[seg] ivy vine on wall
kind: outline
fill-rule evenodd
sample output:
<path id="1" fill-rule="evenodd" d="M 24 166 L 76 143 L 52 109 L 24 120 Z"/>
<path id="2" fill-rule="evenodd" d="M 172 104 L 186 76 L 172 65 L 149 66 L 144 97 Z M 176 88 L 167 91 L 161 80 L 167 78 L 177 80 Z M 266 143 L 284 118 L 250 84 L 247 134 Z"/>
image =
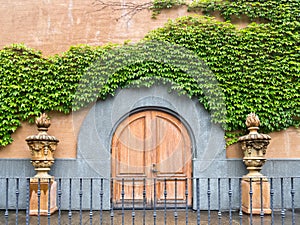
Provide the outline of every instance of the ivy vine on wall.
<path id="1" fill-rule="evenodd" d="M 239 30 L 229 22 L 220 22 L 211 17 L 198 15 L 182 17 L 168 23 L 163 27 L 150 32 L 138 45 L 110 45 L 95 47 L 83 45 L 71 47 L 70 50 L 61 54 L 46 58 L 40 52 L 15 43 L 0 50 L 0 146 L 4 146 L 12 142 L 11 135 L 20 125 L 21 121 L 32 120 L 42 112 L 57 110 L 68 114 L 72 110 L 77 110 L 98 98 L 104 99 L 109 95 L 113 95 L 116 89 L 131 86 L 151 86 L 154 78 L 164 83 L 170 83 L 172 88 L 180 93 L 197 98 L 208 110 L 213 111 L 217 109 L 214 101 L 209 100 L 203 90 L 213 90 L 208 82 L 198 82 L 194 76 L 188 76 L 184 66 L 177 66 L 167 61 L 151 59 L 130 61 L 132 52 L 140 51 L 138 56 L 147 56 L 144 47 L 152 48 L 153 43 L 159 43 L 156 48 L 160 47 L 166 50 L 155 52 L 158 58 L 174 54 L 174 48 L 163 48 L 167 46 L 179 46 L 190 54 L 179 56 L 194 62 L 194 55 L 203 60 L 213 74 L 213 78 L 207 71 L 201 70 L 202 76 L 207 75 L 207 79 L 216 79 L 219 87 L 222 91 L 222 95 L 215 95 L 224 100 L 225 111 L 220 111 L 218 116 L 214 118 L 216 122 L 226 123 L 227 138 L 235 135 L 229 133 L 245 129 L 244 121 L 248 112 L 254 112 L 258 114 L 262 122 L 261 128 L 263 133 L 284 129 L 291 126 L 299 126 L 300 110 L 300 44 L 299 1 L 277 1 L 251 2 L 251 7 L 249 1 L 196 1 L 189 5 L 190 10 L 202 10 L 208 13 L 217 10 L 228 20 L 233 16 L 239 16 L 246 14 L 251 19 L 261 19 L 268 22 L 259 24 L 253 23 L 243 29 Z M 112 64 L 94 63 L 112 60 L 115 70 L 98 77 L 103 72 L 110 68 Z M 89 91 L 79 95 L 81 89 Z M 128 59 L 124 65 L 124 57 Z M 91 83 L 93 88 L 89 90 Z"/>

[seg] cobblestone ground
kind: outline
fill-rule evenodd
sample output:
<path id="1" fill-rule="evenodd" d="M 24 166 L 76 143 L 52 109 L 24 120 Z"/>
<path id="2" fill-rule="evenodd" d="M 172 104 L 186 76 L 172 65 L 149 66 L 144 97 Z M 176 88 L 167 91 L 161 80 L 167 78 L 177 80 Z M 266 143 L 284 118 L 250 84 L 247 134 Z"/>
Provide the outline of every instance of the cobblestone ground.
<path id="1" fill-rule="evenodd" d="M 264 216 L 262 220 L 259 216 L 253 216 L 251 220 L 250 215 L 243 214 L 242 219 L 242 223 L 240 223 L 240 219 L 237 212 L 233 212 L 231 223 L 230 222 L 230 217 L 228 212 L 223 212 L 220 220 L 216 211 L 213 211 L 209 214 L 206 210 L 205 212 L 201 211 L 200 216 L 200 223 L 198 223 L 199 219 L 197 212 L 191 210 L 186 213 L 185 211 L 179 210 L 177 220 L 173 211 L 156 211 L 156 221 L 152 210 L 145 211 L 145 217 L 143 211 L 136 210 L 134 215 L 131 210 L 125 210 L 123 214 L 121 210 L 115 210 L 112 219 L 110 211 L 104 211 L 101 219 L 99 211 L 93 211 L 90 215 L 90 211 L 83 211 L 81 215 L 79 211 L 72 211 L 72 215 L 67 211 L 62 211 L 60 218 L 58 212 L 55 213 L 48 218 L 47 216 L 41 216 L 40 219 L 36 216 L 30 216 L 30 224 L 34 225 L 38 224 L 43 225 L 49 224 L 54 225 L 58 224 L 65 225 L 73 224 L 76 225 L 82 224 L 87 225 L 87 224 L 120 225 L 134 224 L 138 225 L 147 224 L 154 224 L 161 225 L 165 224 L 169 225 L 172 224 L 185 225 L 183 224 L 196 225 L 198 224 L 203 225 L 209 224 L 213 225 L 244 224 L 246 225 L 251 224 L 255 225 L 262 224 L 271 224 L 271 216 Z M 26 225 L 26 218 L 25 211 L 20 211 L 17 217 L 14 211 L 8 211 L 8 217 L 5 216 L 5 211 L 1 211 L 1 215 L 0 224 L 6 224 L 10 225 L 15 224 Z M 292 212 L 286 210 L 284 219 L 279 211 L 274 213 L 274 224 L 292 224 Z M 300 212 L 295 212 L 295 224 L 300 224 Z M 188 216 L 188 220 L 187 222 L 186 216 Z"/>

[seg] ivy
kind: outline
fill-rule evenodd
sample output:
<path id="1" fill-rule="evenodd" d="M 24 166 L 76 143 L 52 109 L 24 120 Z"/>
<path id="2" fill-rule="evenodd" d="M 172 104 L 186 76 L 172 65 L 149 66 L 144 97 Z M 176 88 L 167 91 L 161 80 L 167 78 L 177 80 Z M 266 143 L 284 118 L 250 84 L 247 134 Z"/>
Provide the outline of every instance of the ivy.
<path id="1" fill-rule="evenodd" d="M 215 77 L 197 56 L 194 52 L 186 49 L 179 45 L 171 44 L 167 42 L 148 41 L 144 42 L 143 41 L 136 45 L 126 45 L 121 48 L 117 48 L 104 54 L 90 66 L 81 80 L 76 93 L 73 104 L 73 109 L 78 109 L 85 106 L 99 98 L 105 99 L 108 94 L 112 96 L 118 87 L 124 88 L 130 86 L 140 87 L 143 86 L 149 87 L 156 83 L 166 84 L 170 84 L 170 90 L 174 90 L 178 93 L 187 95 L 190 97 L 198 97 L 200 102 L 205 105 L 207 109 L 211 111 L 212 121 L 225 124 L 226 120 L 225 115 L 226 111 L 225 102 L 225 97 Z"/>
<path id="2" fill-rule="evenodd" d="M 1 101 L 0 108 L 1 113 L 0 118 L 1 123 L 0 128 L 1 145 L 6 145 L 12 141 L 10 134 L 14 132 L 20 124 L 20 120 L 24 120 L 31 116 L 37 115 L 44 106 L 42 101 L 45 97 L 41 91 L 45 89 L 45 87 L 41 87 L 38 81 L 43 80 L 43 74 L 48 72 L 47 60 L 42 59 L 41 53 L 30 49 L 26 49 L 19 45 L 12 45 L 11 48 L 4 48 L 0 53 L 0 76 L 1 84 L 0 97 Z M 36 73 L 37 68 L 41 72 Z M 39 110 L 36 108 L 42 108 Z"/>
<path id="3" fill-rule="evenodd" d="M 151 32 L 138 44 L 110 45 L 95 47 L 84 45 L 74 46 L 62 54 L 46 58 L 40 52 L 19 44 L 4 47 L 0 52 L 0 146 L 4 146 L 12 142 L 11 135 L 25 119 L 31 121 L 42 112 L 55 110 L 66 113 L 79 109 L 98 99 L 104 99 L 114 94 L 117 88 L 139 87 L 144 86 L 149 87 L 157 83 L 168 84 L 171 91 L 186 95 L 192 98 L 198 98 L 200 103 L 211 113 L 213 121 L 221 123 L 227 132 L 227 137 L 232 139 L 227 143 L 234 143 L 241 130 L 245 130 L 245 117 L 250 111 L 258 114 L 261 120 L 261 132 L 270 132 L 300 125 L 300 44 L 299 1 L 293 1 L 211 1 L 194 1 L 189 5 L 191 10 L 199 9 L 208 13 L 218 10 L 228 21 L 220 22 L 211 17 L 197 15 L 178 18 Z M 265 23 L 251 23 L 246 28 L 239 30 L 229 21 L 233 16 L 241 16 L 245 14 L 252 20 L 259 19 Z M 177 1 L 159 1 L 172 7 Z"/>
<path id="4" fill-rule="evenodd" d="M 81 76 L 84 70 L 89 64 L 97 58 L 99 54 L 109 48 L 108 46 L 94 48 L 87 46 L 79 46 L 73 47 L 67 52 L 59 56 L 55 56 L 51 58 L 43 58 L 41 52 L 29 48 L 20 44 L 14 44 L 4 48 L 0 52 L 0 83 L 1 87 L 0 92 L 0 122 L 0 146 L 4 146 L 12 142 L 11 134 L 19 127 L 21 121 L 29 120 L 29 122 L 33 122 L 36 116 L 39 116 L 41 112 L 48 111 L 57 111 L 69 113 L 71 109 L 73 96 Z"/>
<path id="5" fill-rule="evenodd" d="M 207 14 L 210 14 L 215 11 L 219 11 L 223 17 L 227 20 L 231 20 L 235 16 L 239 18 L 243 15 L 246 15 L 252 21 L 256 19 L 262 19 L 269 22 L 276 23 L 285 23 L 291 21 L 299 21 L 300 17 L 300 2 L 297 0 L 279 0 L 257 1 L 235 0 L 226 1 L 220 0 L 196 0 L 189 4 L 188 9 L 190 11 L 202 11 Z"/>
<path id="6" fill-rule="evenodd" d="M 290 126 L 299 126 L 299 121 L 292 119 L 299 115 L 300 104 L 299 97 L 300 80 L 299 79 L 300 64 L 299 59 L 299 22 L 295 21 L 285 24 L 275 26 L 271 23 L 267 24 L 260 24 L 252 23 L 246 28 L 238 31 L 233 25 L 228 22 L 224 23 L 216 21 L 210 17 L 196 16 L 187 16 L 168 23 L 162 28 L 153 31 L 146 37 L 147 39 L 162 40 L 181 45 L 196 52 L 200 58 L 204 60 L 209 67 L 214 73 L 226 96 L 227 119 L 228 131 L 234 131 L 244 129 L 244 124 L 245 116 L 250 112 L 255 112 L 260 116 L 262 123 L 262 131 L 267 132 L 284 129 Z"/>
<path id="7" fill-rule="evenodd" d="M 152 16 L 152 18 L 156 18 L 157 15 L 161 13 L 161 10 L 165 9 L 169 9 L 174 7 L 177 6 L 186 5 L 185 0 L 155 0 L 152 2 L 152 6 L 149 8 L 153 11 Z"/>

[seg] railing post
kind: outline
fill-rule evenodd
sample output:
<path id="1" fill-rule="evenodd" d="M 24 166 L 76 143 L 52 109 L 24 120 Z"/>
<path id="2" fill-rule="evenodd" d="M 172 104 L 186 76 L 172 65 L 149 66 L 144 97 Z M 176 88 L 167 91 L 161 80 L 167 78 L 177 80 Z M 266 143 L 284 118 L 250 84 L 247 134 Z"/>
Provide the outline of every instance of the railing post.
<path id="1" fill-rule="evenodd" d="M 185 204 L 186 208 L 185 207 L 186 213 L 186 225 L 188 225 L 189 216 L 188 207 L 188 198 L 189 194 L 188 190 L 189 186 L 188 188 L 189 179 L 191 178 L 186 178 L 185 181 L 186 181 L 185 184 L 185 200 L 186 200 Z"/>
<path id="2" fill-rule="evenodd" d="M 110 225 L 113 225 L 114 223 L 114 200 L 113 202 L 114 196 L 113 192 L 114 188 L 114 180 L 112 177 L 111 182 L 111 198 L 110 202 L 111 200 L 110 211 Z"/>
<path id="3" fill-rule="evenodd" d="M 263 221 L 264 217 L 264 210 L 263 205 L 264 207 L 263 192 L 263 180 L 264 179 L 260 178 L 260 193 L 261 209 L 260 215 L 261 219 L 261 225 L 265 224 L 264 223 L 264 219 Z"/>
<path id="4" fill-rule="evenodd" d="M 249 181 L 250 186 L 249 189 L 250 205 L 250 225 L 254 224 L 253 223 L 253 185 L 252 178 L 250 178 Z"/>
<path id="5" fill-rule="evenodd" d="M 8 214 L 9 216 L 8 209 L 8 199 L 9 191 L 8 193 L 9 187 L 9 178 L 6 178 L 6 201 L 5 206 L 6 204 L 5 209 L 5 215 L 4 213 L 5 219 L 5 224 L 8 225 Z"/>
<path id="6" fill-rule="evenodd" d="M 154 192 L 153 196 L 154 202 L 153 215 L 154 225 L 156 225 L 157 214 L 156 209 L 156 184 L 157 182 L 155 177 L 154 179 Z"/>
<path id="7" fill-rule="evenodd" d="M 49 178 L 48 181 L 48 187 L 47 185 L 48 191 L 48 202 L 47 206 L 48 210 L 47 208 L 47 213 L 48 225 L 50 225 L 51 208 L 51 178 Z M 57 208 L 56 209 L 57 211 Z"/>
<path id="8" fill-rule="evenodd" d="M 199 178 L 196 178 L 196 187 L 197 203 L 197 225 L 200 225 L 201 220 L 200 215 L 200 187 Z"/>
<path id="9" fill-rule="evenodd" d="M 125 221 L 125 213 L 124 209 L 125 211 L 124 206 L 125 208 L 124 203 L 124 198 L 125 194 L 124 187 L 124 178 L 122 178 L 121 189 L 121 196 L 122 200 L 121 198 L 122 204 L 122 213 L 121 211 L 122 215 L 122 225 L 124 225 Z"/>
<path id="10" fill-rule="evenodd" d="M 284 225 L 285 215 L 284 200 L 284 194 L 283 190 L 284 192 L 283 183 L 283 178 L 281 178 L 280 181 L 281 199 L 281 215 L 282 225 Z"/>
<path id="11" fill-rule="evenodd" d="M 38 224 L 40 224 L 40 210 L 41 206 L 40 208 L 41 202 L 40 204 L 41 189 L 40 179 L 38 177 L 37 195 L 37 200 L 38 198 L 37 207 L 37 212 L 38 220 Z"/>
<path id="12" fill-rule="evenodd" d="M 82 182 L 82 178 L 80 178 L 79 181 L 79 214 L 80 212 L 79 217 L 79 224 L 81 225 L 82 223 L 82 199 L 83 195 Z"/>
<path id="13" fill-rule="evenodd" d="M 93 223 L 93 178 L 91 178 L 90 181 L 90 213 L 89 211 L 90 225 L 94 224 Z"/>
<path id="14" fill-rule="evenodd" d="M 62 190 L 62 183 L 61 185 L 62 181 L 60 177 L 58 180 L 58 192 L 57 190 L 58 198 L 58 225 L 62 224 L 61 223 L 61 206 Z"/>
<path id="15" fill-rule="evenodd" d="M 143 182 L 143 225 L 147 224 L 146 223 L 146 180 L 144 177 Z"/>
<path id="16" fill-rule="evenodd" d="M 164 224 L 167 224 L 167 182 L 165 177 L 164 182 Z"/>
<path id="17" fill-rule="evenodd" d="M 18 219 L 19 205 L 19 178 L 16 178 L 16 224 L 18 224 Z"/>
<path id="18" fill-rule="evenodd" d="M 208 179 L 207 183 L 208 181 L 207 191 L 208 205 L 208 224 L 210 225 L 211 216 L 210 213 L 210 202 L 211 198 L 210 200 L 211 193 L 210 186 L 210 178 L 208 178 Z"/>
<path id="19" fill-rule="evenodd" d="M 228 183 L 229 191 L 228 189 L 229 204 L 229 224 L 231 225 L 232 223 L 232 193 L 233 195 L 232 191 L 231 182 L 231 178 L 228 179 Z"/>
<path id="20" fill-rule="evenodd" d="M 174 217 L 175 225 L 177 225 L 178 221 L 177 205 L 177 179 L 176 177 L 174 181 L 175 183 L 175 204 L 174 213 Z"/>
<path id="21" fill-rule="evenodd" d="M 29 225 L 30 221 L 29 211 L 30 203 L 30 178 L 26 178 L 26 225 Z"/>
<path id="22" fill-rule="evenodd" d="M 135 180 L 133 177 L 132 182 L 133 191 L 132 196 L 132 225 L 136 224 L 135 223 Z"/>
<path id="23" fill-rule="evenodd" d="M 241 184 L 242 180 L 243 179 L 239 178 L 239 211 L 240 225 L 242 225 L 243 214 L 242 207 L 242 193 Z"/>
<path id="24" fill-rule="evenodd" d="M 73 224 L 72 223 L 72 180 L 70 177 L 69 182 L 69 206 L 68 217 L 69 225 Z"/>
<path id="25" fill-rule="evenodd" d="M 271 215 L 271 225 L 274 225 L 274 209 L 273 211 L 274 207 L 273 209 L 274 203 L 274 190 L 273 179 L 271 176 L 270 181 L 270 199 Z"/>
<path id="26" fill-rule="evenodd" d="M 292 215 L 292 225 L 295 225 L 295 198 L 294 200 L 295 195 L 294 182 L 294 178 L 291 178 L 291 199 Z"/>
<path id="27" fill-rule="evenodd" d="M 220 225 L 221 223 L 222 216 L 221 207 L 221 190 L 220 183 L 221 185 L 221 180 L 222 179 L 218 178 L 218 224 Z"/>
<path id="28" fill-rule="evenodd" d="M 100 191 L 100 225 L 104 224 L 103 223 L 103 196 L 104 192 L 103 187 L 103 178 L 101 178 Z"/>

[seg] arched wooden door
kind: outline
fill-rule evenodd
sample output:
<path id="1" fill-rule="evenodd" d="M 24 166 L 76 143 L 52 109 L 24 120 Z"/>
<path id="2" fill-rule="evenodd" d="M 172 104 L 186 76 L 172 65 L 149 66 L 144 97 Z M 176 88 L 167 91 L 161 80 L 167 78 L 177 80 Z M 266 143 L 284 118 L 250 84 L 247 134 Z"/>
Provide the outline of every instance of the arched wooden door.
<path id="1" fill-rule="evenodd" d="M 125 205 L 132 206 L 132 202 L 134 197 L 135 206 L 146 204 L 147 207 L 153 207 L 154 203 L 157 206 L 167 203 L 168 207 L 172 207 L 176 202 L 177 206 L 187 204 L 191 205 L 192 191 L 191 183 L 192 171 L 192 158 L 191 141 L 185 126 L 175 117 L 165 112 L 152 110 L 137 113 L 130 116 L 121 123 L 115 131 L 112 141 L 112 193 L 114 205 Z M 188 191 L 188 198 L 186 198 L 186 191 Z"/>

